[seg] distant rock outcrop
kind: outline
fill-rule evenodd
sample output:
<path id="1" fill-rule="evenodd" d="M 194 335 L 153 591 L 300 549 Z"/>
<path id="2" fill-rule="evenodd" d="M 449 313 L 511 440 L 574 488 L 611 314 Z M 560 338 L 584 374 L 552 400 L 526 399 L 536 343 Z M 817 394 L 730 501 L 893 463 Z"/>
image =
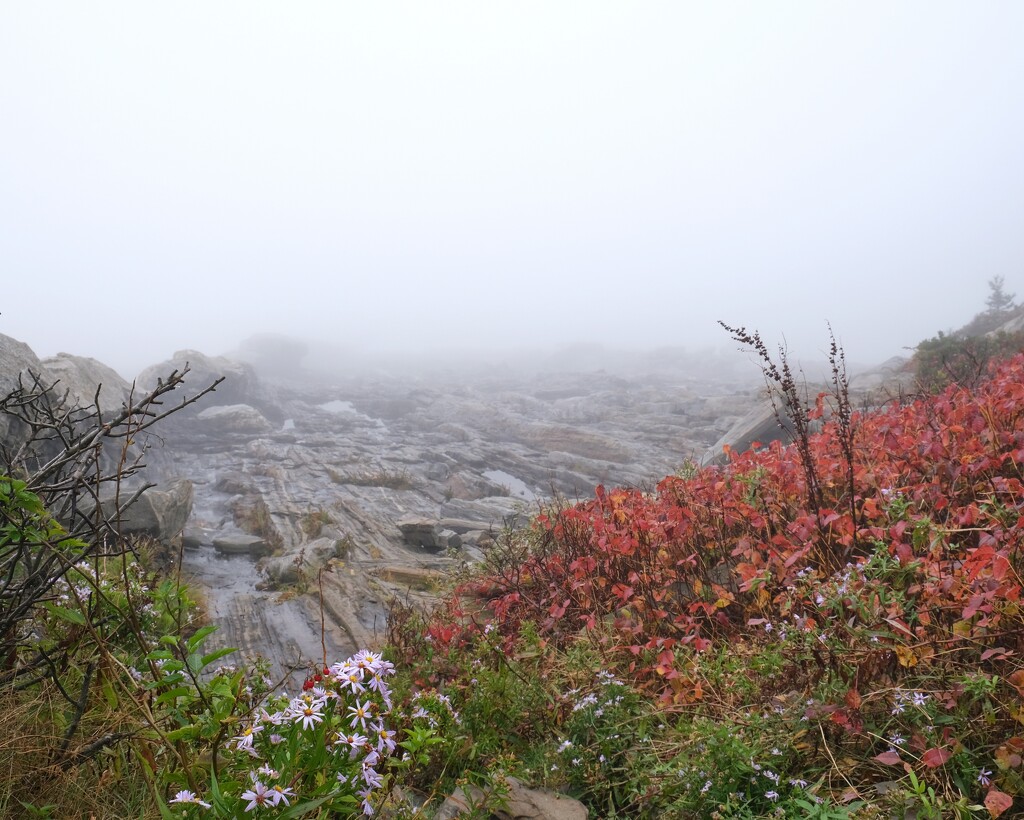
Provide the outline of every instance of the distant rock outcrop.
<path id="1" fill-rule="evenodd" d="M 260 373 L 280 379 L 293 380 L 303 375 L 302 362 L 308 351 L 307 343 L 280 334 L 262 333 L 251 336 L 240 343 L 238 350 L 230 355 L 234 358 L 254 366 Z"/>
<path id="2" fill-rule="evenodd" d="M 1024 330 L 1024 306 L 1017 307 L 1014 313 L 1008 317 L 994 330 L 988 334 L 991 335 L 998 333 L 1016 333 Z"/>
<path id="3" fill-rule="evenodd" d="M 727 448 L 738 453 L 744 452 L 756 443 L 764 445 L 777 440 L 789 443 L 793 436 L 793 422 L 783 413 L 777 414 L 776 410 L 766 398 L 742 417 L 706 452 L 701 460 L 701 466 L 724 464 L 728 462 Z"/>
<path id="4" fill-rule="evenodd" d="M 256 408 L 260 413 L 275 424 L 283 423 L 284 415 L 275 396 L 250 365 L 222 357 L 212 357 L 195 350 L 176 351 L 170 359 L 147 368 L 138 375 L 137 383 L 148 390 L 157 384 L 158 379 L 166 377 L 172 370 L 183 371 L 185 367 L 189 368 L 186 384 L 193 389 L 202 389 L 222 376 L 224 380 L 213 393 L 205 397 L 200 407 L 191 407 L 173 417 L 176 423 L 199 414 L 203 409 L 215 406 L 246 405 Z"/>
<path id="5" fill-rule="evenodd" d="M 787 415 L 781 401 L 777 401 L 777 411 L 766 394 L 742 417 L 705 453 L 700 462 L 702 466 L 727 463 L 726 448 L 741 454 L 756 443 L 766 445 L 777 440 L 787 444 L 793 441 L 795 427 L 791 418 Z M 850 396 L 852 404 L 857 407 L 882 403 L 913 387 L 913 375 L 908 368 L 908 359 L 896 355 L 875 367 L 860 372 L 850 379 Z M 808 397 L 812 399 L 821 391 L 828 391 L 827 385 L 810 386 L 806 388 Z M 811 431 L 820 430 L 820 422 L 815 421 L 810 424 Z"/>

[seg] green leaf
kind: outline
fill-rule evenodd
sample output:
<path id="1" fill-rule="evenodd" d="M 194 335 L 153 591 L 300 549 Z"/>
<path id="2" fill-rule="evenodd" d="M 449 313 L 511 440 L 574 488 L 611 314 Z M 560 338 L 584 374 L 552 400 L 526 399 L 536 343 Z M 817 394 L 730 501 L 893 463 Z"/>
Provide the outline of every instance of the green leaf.
<path id="1" fill-rule="evenodd" d="M 84 626 L 86 622 L 86 618 L 81 611 L 58 606 L 48 603 L 47 608 L 51 614 L 58 618 L 75 624 Z"/>
<path id="2" fill-rule="evenodd" d="M 215 625 L 206 625 L 195 632 L 187 641 L 187 649 L 189 653 L 194 653 L 207 637 L 219 628 Z"/>
<path id="3" fill-rule="evenodd" d="M 345 802 L 357 803 L 356 799 L 350 795 L 332 795 L 330 794 L 319 798 L 301 803 L 294 804 L 288 810 L 276 816 L 282 818 L 296 818 L 304 815 L 328 801 L 336 798 Z"/>
<path id="4" fill-rule="evenodd" d="M 180 740 L 199 738 L 200 727 L 194 724 L 189 725 L 172 731 L 166 734 L 166 738 L 173 742 Z"/>
<path id="5" fill-rule="evenodd" d="M 230 809 L 227 803 L 222 792 L 215 772 L 211 768 L 210 791 L 210 801 L 217 810 L 222 814 L 227 813 Z"/>
<path id="6" fill-rule="evenodd" d="M 116 709 L 119 703 L 119 699 L 116 692 L 113 687 L 112 683 L 107 679 L 102 686 L 102 692 L 108 706 L 112 709 Z"/>
<path id="7" fill-rule="evenodd" d="M 160 815 L 163 820 L 177 820 L 174 814 L 173 815 L 158 792 L 155 796 Z"/>
<path id="8" fill-rule="evenodd" d="M 217 660 L 229 654 L 235 653 L 239 649 L 232 647 L 226 647 L 214 651 L 202 657 L 201 662 L 203 667 L 205 667 Z"/>
<path id="9" fill-rule="evenodd" d="M 173 703 L 179 697 L 183 697 L 192 694 L 191 687 L 181 686 L 163 693 L 156 698 L 154 702 L 157 706 L 165 703 Z"/>

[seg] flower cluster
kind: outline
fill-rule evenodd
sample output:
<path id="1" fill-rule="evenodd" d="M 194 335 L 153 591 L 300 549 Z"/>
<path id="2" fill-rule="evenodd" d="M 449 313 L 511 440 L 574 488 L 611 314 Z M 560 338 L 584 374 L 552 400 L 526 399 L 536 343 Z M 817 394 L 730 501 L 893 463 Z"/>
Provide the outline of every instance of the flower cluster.
<path id="1" fill-rule="evenodd" d="M 412 697 L 412 703 L 416 705 L 410 716 L 413 719 L 425 719 L 430 727 L 435 729 L 439 727 L 439 718 L 441 710 L 449 716 L 455 725 L 462 725 L 462 719 L 458 712 L 453 706 L 449 697 L 435 690 L 417 690 Z"/>
<path id="2" fill-rule="evenodd" d="M 385 724 L 392 704 L 387 678 L 394 674 L 394 666 L 378 653 L 365 650 L 319 671 L 305 682 L 299 695 L 293 697 L 283 694 L 267 698 L 225 744 L 228 772 L 244 774 L 245 781 L 230 791 L 221 775 L 220 790 L 224 800 L 213 800 L 215 813 L 235 816 L 240 809 L 246 813 L 290 807 L 301 813 L 302 801 L 337 811 L 357 801 L 364 815 L 374 814 L 374 792 L 383 787 L 385 776 L 379 769 L 396 748 L 396 732 Z M 211 807 L 190 791 L 179 792 L 171 802 L 184 806 Z"/>
<path id="3" fill-rule="evenodd" d="M 894 704 L 890 714 L 895 715 L 901 714 L 906 711 L 908 705 L 919 709 L 924 707 L 928 699 L 928 695 L 919 691 L 907 692 L 901 690 L 897 690 L 894 696 Z"/>

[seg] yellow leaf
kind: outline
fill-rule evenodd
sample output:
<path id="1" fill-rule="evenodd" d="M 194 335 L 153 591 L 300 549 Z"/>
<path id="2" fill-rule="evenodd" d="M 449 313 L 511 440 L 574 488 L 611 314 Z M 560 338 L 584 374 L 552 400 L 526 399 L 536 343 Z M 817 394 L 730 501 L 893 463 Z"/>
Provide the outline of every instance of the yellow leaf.
<path id="1" fill-rule="evenodd" d="M 893 647 L 896 654 L 900 665 L 906 668 L 914 667 L 918 661 L 918 659 L 914 652 L 907 647 L 900 645 Z"/>

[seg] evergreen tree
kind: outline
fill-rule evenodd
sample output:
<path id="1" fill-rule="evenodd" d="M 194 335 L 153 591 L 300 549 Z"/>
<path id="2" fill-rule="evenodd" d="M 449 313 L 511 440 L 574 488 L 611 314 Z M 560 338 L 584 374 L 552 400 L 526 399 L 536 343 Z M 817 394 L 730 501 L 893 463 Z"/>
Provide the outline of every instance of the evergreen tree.
<path id="1" fill-rule="evenodd" d="M 994 277 L 988 281 L 988 285 L 990 292 L 986 302 L 987 307 L 990 313 L 1001 313 L 1013 310 L 1016 306 L 1015 301 L 1015 294 L 1008 294 L 1004 289 L 1004 277 L 1000 275 Z"/>

